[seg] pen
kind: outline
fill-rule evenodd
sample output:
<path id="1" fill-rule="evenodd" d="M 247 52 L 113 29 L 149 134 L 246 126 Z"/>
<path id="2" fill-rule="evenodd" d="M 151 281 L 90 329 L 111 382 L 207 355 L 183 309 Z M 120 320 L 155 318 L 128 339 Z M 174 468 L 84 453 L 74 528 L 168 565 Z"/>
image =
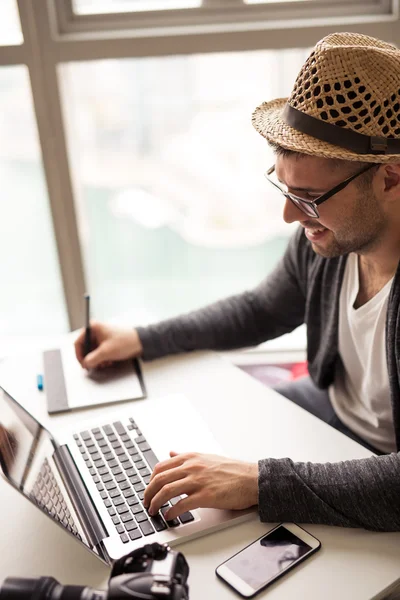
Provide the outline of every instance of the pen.
<path id="1" fill-rule="evenodd" d="M 90 352 L 92 348 L 91 336 L 90 319 L 90 297 L 89 293 L 84 295 L 85 301 L 85 333 L 83 353 L 85 357 Z"/>

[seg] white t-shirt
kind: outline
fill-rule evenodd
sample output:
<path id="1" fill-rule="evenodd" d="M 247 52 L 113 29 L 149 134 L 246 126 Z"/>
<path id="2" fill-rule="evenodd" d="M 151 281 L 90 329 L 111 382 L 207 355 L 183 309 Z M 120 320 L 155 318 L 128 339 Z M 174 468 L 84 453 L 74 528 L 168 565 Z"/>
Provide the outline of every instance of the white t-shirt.
<path id="1" fill-rule="evenodd" d="M 396 451 L 396 445 L 386 357 L 385 328 L 388 300 L 392 279 L 371 299 L 365 304 L 356 309 L 354 307 L 359 288 L 358 255 L 351 253 L 347 261 L 339 301 L 339 333 L 338 348 L 343 364 L 335 374 L 335 383 L 329 387 L 330 400 L 339 419 L 354 432 L 373 446 L 382 451 L 388 453 Z"/>

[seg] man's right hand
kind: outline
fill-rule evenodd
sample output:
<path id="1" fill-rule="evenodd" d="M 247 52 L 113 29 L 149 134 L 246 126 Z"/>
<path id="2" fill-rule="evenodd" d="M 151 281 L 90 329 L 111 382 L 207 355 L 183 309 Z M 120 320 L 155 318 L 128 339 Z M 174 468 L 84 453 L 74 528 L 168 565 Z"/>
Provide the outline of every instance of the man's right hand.
<path id="1" fill-rule="evenodd" d="M 84 357 L 84 348 L 85 330 L 82 330 L 79 336 L 75 342 L 75 350 L 76 356 L 82 367 L 89 369 L 105 367 L 111 364 L 115 361 L 120 361 L 139 356 L 143 353 L 143 348 L 140 339 L 136 330 L 122 329 L 109 326 L 99 322 L 91 321 L 90 325 L 91 331 L 91 338 L 93 350 Z"/>

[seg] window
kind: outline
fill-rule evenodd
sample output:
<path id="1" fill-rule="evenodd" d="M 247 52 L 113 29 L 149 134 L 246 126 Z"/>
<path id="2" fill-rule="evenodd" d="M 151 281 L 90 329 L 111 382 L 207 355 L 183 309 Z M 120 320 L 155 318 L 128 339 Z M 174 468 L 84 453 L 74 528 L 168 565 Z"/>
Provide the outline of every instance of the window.
<path id="1" fill-rule="evenodd" d="M 2 192 L 0 200 L 1 211 L 0 228 L 0 278 L 1 284 L 0 305 L 0 334 L 51 334 L 68 330 L 61 280 L 59 271 L 38 139 L 31 101 L 28 74 L 24 66 L 0 68 L 0 140 L 0 176 Z"/>
<path id="2" fill-rule="evenodd" d="M 61 69 L 70 142 L 73 149 L 81 191 L 78 210 L 85 259 L 96 316 L 103 318 L 130 311 L 142 321 L 165 317 L 194 308 L 257 284 L 273 267 L 283 252 L 292 229 L 282 221 L 283 200 L 266 186 L 262 171 L 274 160 L 266 142 L 252 129 L 251 114 L 257 103 L 289 91 L 291 83 L 308 53 L 304 50 L 199 55 L 180 57 L 114 60 L 62 65 Z M 275 71 L 282 74 L 278 80 L 274 75 Z"/>
<path id="3" fill-rule="evenodd" d="M 119 0 L 115 1 L 111 0 L 73 0 L 73 6 L 75 14 L 91 14 L 136 11 L 149 11 L 169 9 L 191 8 L 201 6 L 201 0 Z"/>
<path id="4" fill-rule="evenodd" d="M 222 0 L 0 0 L 0 126 L 3 140 L 0 163 L 7 221 L 2 224 L 2 251 L 7 258 L 0 270 L 7 287 L 0 298 L 1 331 L 61 331 L 65 326 L 67 309 L 70 328 L 81 327 L 83 316 L 82 294 L 88 289 L 92 292 L 95 314 L 102 319 L 128 310 L 140 322 L 186 310 L 254 285 L 270 270 L 285 247 L 289 229 L 281 220 L 282 200 L 269 194 L 262 173 L 270 163 L 267 144 L 250 126 L 251 112 L 260 101 L 287 95 L 310 46 L 329 32 L 353 29 L 400 45 L 397 6 L 392 0 L 297 0 L 286 1 Z M 17 305 L 23 282 L 31 287 L 28 312 Z"/>
<path id="5" fill-rule="evenodd" d="M 20 24 L 16 0 L 1 0 L 0 5 L 0 45 L 14 45 L 21 44 L 23 40 Z"/>

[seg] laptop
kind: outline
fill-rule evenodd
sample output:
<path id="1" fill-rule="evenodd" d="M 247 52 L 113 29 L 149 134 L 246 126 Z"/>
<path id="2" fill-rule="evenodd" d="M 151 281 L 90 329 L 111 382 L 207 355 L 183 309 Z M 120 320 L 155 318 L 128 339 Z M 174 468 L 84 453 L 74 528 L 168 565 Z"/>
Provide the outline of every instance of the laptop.
<path id="1" fill-rule="evenodd" d="M 171 546 L 254 517 L 255 510 L 236 511 L 212 509 L 198 509 L 186 512 L 170 522 L 163 517 L 170 505 L 180 501 L 178 496 L 162 507 L 158 515 L 150 517 L 143 506 L 143 495 L 155 464 L 169 457 L 169 451 L 195 451 L 221 454 L 221 450 L 201 417 L 184 396 L 176 395 L 136 402 L 128 406 L 110 410 L 82 422 L 72 430 L 63 432 L 62 439 L 56 440 L 52 434 L 0 386 L 0 466 L 5 479 L 50 518 L 104 562 L 108 564 L 137 548 L 152 542 L 167 543 Z"/>

